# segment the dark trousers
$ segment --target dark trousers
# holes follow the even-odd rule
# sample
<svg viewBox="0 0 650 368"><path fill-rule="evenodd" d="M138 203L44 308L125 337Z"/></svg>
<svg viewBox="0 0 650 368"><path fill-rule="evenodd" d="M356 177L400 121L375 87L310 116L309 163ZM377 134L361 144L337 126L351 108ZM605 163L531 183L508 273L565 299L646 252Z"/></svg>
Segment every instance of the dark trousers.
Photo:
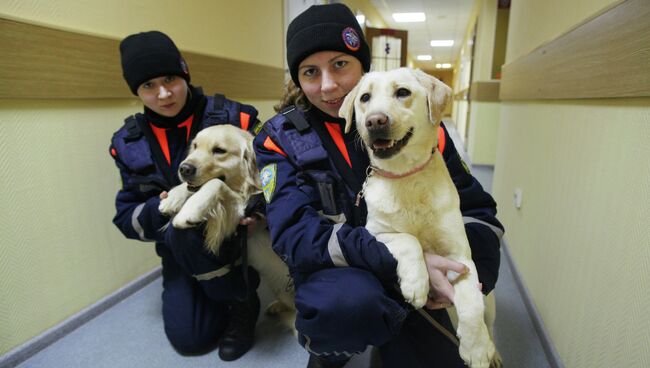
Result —
<svg viewBox="0 0 650 368"><path fill-rule="evenodd" d="M168 339L175 349L184 354L195 354L205 352L215 347L218 339L229 321L229 313L228 302L237 299L241 299L255 292L260 282L258 273L253 268L248 267L248 285L245 283L241 266L235 267L226 274L221 276L199 281L193 275L205 274L223 267L224 263L203 249L202 242L193 246L191 242L178 245L156 244L156 252L162 259L163 291L162 295L164 328Z"/></svg>
<svg viewBox="0 0 650 368"><path fill-rule="evenodd" d="M354 354L363 351L369 345L379 347L384 368L401 367L417 368L422 367L465 367L458 353L458 348L421 316L402 302L398 302L400 296L388 290L369 272L354 268L333 268L316 272L302 280L296 290L296 305L298 312L296 327L300 334L299 341L310 353L324 357L332 362L347 360ZM454 331L446 312L442 310L429 313L451 331Z"/></svg>

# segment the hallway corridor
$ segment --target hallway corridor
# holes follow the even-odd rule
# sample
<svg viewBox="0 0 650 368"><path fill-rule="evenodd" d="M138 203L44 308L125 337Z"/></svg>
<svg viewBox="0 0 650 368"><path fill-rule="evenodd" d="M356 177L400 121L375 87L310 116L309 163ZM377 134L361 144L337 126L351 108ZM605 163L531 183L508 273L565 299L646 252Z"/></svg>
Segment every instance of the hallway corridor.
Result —
<svg viewBox="0 0 650 368"><path fill-rule="evenodd" d="M162 285L160 276L148 285L19 365L20 368L113 368L130 367L187 368L229 367L300 368L306 366L308 356L289 331L282 331L278 321L263 314L259 319L255 347L239 360L232 362L221 362L215 351L201 356L182 356L176 353L166 339L160 314ZM511 266L502 247L502 255L499 279L496 290L497 316L495 326L496 343L507 368L551 368L514 278ZM493 168L488 166L472 166L472 173L489 192L491 186ZM370 355L368 351L350 361L346 368L368 368L370 364ZM263 307L272 299L270 293L264 285L259 289ZM463 147L452 124L446 123L456 147ZM464 153L465 162L470 162Z"/></svg>

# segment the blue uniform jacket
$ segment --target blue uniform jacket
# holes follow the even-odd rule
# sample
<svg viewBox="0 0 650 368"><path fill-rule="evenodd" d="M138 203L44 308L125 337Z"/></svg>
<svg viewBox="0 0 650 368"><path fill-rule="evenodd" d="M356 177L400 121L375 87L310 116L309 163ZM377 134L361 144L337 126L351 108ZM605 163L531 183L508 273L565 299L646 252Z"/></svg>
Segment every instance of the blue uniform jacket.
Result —
<svg viewBox="0 0 650 368"><path fill-rule="evenodd" d="M145 120L143 115L139 114L134 117L127 118L124 125L112 136L110 152L120 172L123 186L116 196L116 214L112 221L127 238L163 243L170 232L174 232L174 228L170 225L165 232L160 230L170 219L159 212L159 194L172 188L180 182L176 174L183 155L172 158L171 163L163 162L160 149L149 125ZM185 152L191 140L199 130L209 126L229 123L250 131L257 120L257 111L254 107L226 99L221 95L207 97L203 96L197 106L192 126L187 140L173 141L180 146L169 147L171 151ZM172 235L176 240L191 243L204 242L200 227L192 231L178 231Z"/></svg>
<svg viewBox="0 0 650 368"><path fill-rule="evenodd" d="M323 121L312 121L317 114L299 112L297 108L289 114L279 114L264 124L264 129L255 137L254 146L267 202L267 222L271 232L274 250L286 261L297 285L306 276L318 270L338 266L358 267L372 272L383 283L392 283L396 281L396 261L383 243L378 242L365 228L365 202L355 207L355 200L367 167L367 156L358 143L354 143L355 131L342 136L350 157L357 157L356 164L352 158L352 170L356 179L348 174L341 175L341 163L333 159L330 138L319 138L328 134L322 132ZM503 227L496 218L496 203L466 168L445 128L445 146L443 155L454 183L458 189L466 230L483 289L486 294L494 288L497 279L500 259L500 238L503 233ZM297 129L295 123L297 111L309 123L309 128ZM342 124L341 120L330 118L328 126L333 127L332 123Z"/></svg>

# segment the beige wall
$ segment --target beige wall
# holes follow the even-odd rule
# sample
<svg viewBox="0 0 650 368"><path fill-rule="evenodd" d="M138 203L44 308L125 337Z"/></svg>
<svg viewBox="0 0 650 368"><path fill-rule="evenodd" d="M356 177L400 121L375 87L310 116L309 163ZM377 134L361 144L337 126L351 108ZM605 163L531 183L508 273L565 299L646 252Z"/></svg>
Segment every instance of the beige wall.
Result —
<svg viewBox="0 0 650 368"><path fill-rule="evenodd" d="M135 106L119 102L87 101L18 101L0 100L0 145L3 205L0 223L1 242L0 249L0 312L4 317L0 319L0 355L114 291L131 280L155 267L158 263L151 244L126 241L111 223L114 212L114 194L121 184L115 166L108 154L109 139L125 115L133 111Z"/></svg>
<svg viewBox="0 0 650 368"><path fill-rule="evenodd" d="M184 50L282 68L284 55L283 20L283 9L281 0L256 0L238 1L216 0L195 0L188 2L182 2L171 0L140 0L136 2L127 0L104 1L96 0L79 1L75 0L48 1L44 0L25 1L17 0L0 0L0 16L63 29L120 39L131 33L155 29L168 33L180 49Z"/></svg>
<svg viewBox="0 0 650 368"><path fill-rule="evenodd" d="M491 102L471 100L469 106L469 123L467 127L467 140L466 144L469 157L473 164L490 165L495 164L498 131L499 127L500 107L500 102ZM497 0L477 0L478 10L476 42L474 46L474 60L472 66L472 83L492 80L492 67L494 52L495 34L497 22Z"/></svg>
<svg viewBox="0 0 650 368"><path fill-rule="evenodd" d="M474 81L482 81L491 79L491 75L494 46L494 39L496 27L497 9L497 0L476 0L479 4L477 27L476 43L474 46L474 58L472 75Z"/></svg>
<svg viewBox="0 0 650 368"><path fill-rule="evenodd" d="M366 20L370 22L372 28L382 28L386 27L386 22L379 13L369 0L345 0L341 2L346 4L355 14L360 12L366 16Z"/></svg>
<svg viewBox="0 0 650 368"><path fill-rule="evenodd" d="M470 121L467 142L467 151L472 164L481 165L495 165L501 105L497 102L489 102L471 101L471 112L469 118Z"/></svg>
<svg viewBox="0 0 650 368"><path fill-rule="evenodd" d="M650 165L650 98L634 99L615 99L503 102L501 108L501 116L493 191L499 206L499 217L504 223L511 252L563 363L570 368L650 367L650 316L647 310L650 300L647 288L650 283L650 206ZM560 0L545 1L522 0L512 2L506 64L563 33L614 2L597 0L568 2ZM523 190L522 208L516 210L512 200L515 187Z"/></svg>
<svg viewBox="0 0 650 368"><path fill-rule="evenodd" d="M511 61L527 54L539 46L567 32L580 23L603 9L617 3L621 0L574 0L570 1L554 0L543 1L527 0L511 1L510 20L508 38L508 44L506 52L506 61Z"/></svg>
<svg viewBox="0 0 650 368"><path fill-rule="evenodd" d="M0 355L71 316L157 266L159 262L152 244L126 240L112 224L115 193L121 185L118 172L108 153L110 137L126 116L142 109L137 100L0 100L0 163L3 202L0 220ZM126 1L14 1L0 0L0 17L119 39L128 34L144 30L159 29L170 34L181 49L282 68L283 55L282 2L261 0L239 2L206 0L186 2L151 0L134 2ZM262 119L271 118L273 101L248 101L258 107Z"/></svg>

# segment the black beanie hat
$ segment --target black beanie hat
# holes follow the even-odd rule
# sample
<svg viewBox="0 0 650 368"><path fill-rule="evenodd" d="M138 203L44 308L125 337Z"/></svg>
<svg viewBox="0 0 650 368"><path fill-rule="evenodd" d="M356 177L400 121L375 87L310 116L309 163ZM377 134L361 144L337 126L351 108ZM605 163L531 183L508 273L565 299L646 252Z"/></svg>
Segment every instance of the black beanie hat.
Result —
<svg viewBox="0 0 650 368"><path fill-rule="evenodd" d="M299 64L307 57L314 53L321 51L340 51L355 57L361 62L364 71L369 71L371 61L369 48L357 19L348 7L339 3L323 5L313 5L294 19L289 25L286 38L287 60L291 77L295 84L299 87L298 72Z"/></svg>
<svg viewBox="0 0 650 368"><path fill-rule="evenodd" d="M134 95L137 95L137 89L144 82L150 79L168 75L176 75L182 77L189 83L190 81L190 76L187 64L181 55L177 47L169 37L163 33L158 31L151 31L128 35L120 44L121 61L124 78Z"/></svg>

